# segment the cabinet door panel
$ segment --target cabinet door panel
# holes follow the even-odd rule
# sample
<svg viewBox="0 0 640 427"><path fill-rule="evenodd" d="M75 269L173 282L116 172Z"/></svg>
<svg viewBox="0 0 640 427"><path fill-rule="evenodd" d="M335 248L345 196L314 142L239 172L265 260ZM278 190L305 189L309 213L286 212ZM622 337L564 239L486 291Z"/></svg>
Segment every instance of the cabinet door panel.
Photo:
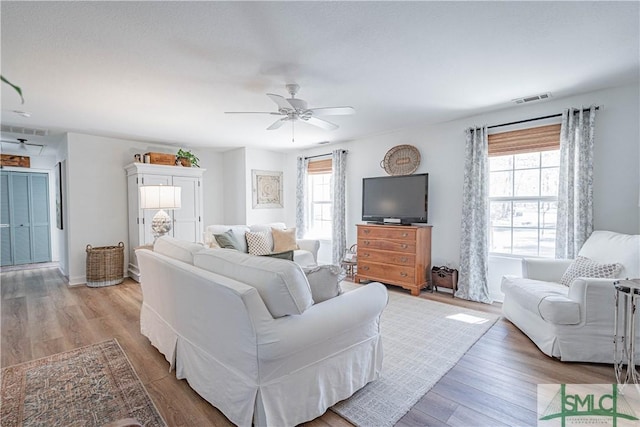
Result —
<svg viewBox="0 0 640 427"><path fill-rule="evenodd" d="M190 177L173 177L173 185L181 187L181 208L174 211L174 236L179 239L194 242L200 241L201 237L199 231L199 223L201 219L199 214L200 210L199 203L199 179Z"/></svg>

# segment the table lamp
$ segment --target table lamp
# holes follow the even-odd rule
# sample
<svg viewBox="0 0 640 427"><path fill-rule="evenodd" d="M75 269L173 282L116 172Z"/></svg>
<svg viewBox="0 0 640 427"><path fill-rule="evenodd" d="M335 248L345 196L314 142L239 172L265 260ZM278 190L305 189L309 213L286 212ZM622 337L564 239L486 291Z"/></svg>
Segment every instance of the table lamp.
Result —
<svg viewBox="0 0 640 427"><path fill-rule="evenodd" d="M172 226L172 219L164 209L177 209L181 207L181 187L157 185L140 186L140 205L142 209L149 210L159 210L153 217L151 227L154 238L154 242L159 237L163 236L171 230Z"/></svg>

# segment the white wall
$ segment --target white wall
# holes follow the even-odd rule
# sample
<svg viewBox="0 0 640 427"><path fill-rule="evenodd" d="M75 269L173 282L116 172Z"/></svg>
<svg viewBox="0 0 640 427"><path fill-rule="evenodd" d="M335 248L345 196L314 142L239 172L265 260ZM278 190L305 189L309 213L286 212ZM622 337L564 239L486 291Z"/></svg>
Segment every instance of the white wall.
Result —
<svg viewBox="0 0 640 427"><path fill-rule="evenodd" d="M222 223L230 225L239 224L247 224L246 211L246 185L245 148L238 148L240 149L231 150L223 153L223 179L224 183L223 194L224 198L223 221Z"/></svg>
<svg viewBox="0 0 640 427"><path fill-rule="evenodd" d="M150 151L172 153L178 151L173 147L152 145L142 142L72 133L67 134L67 157L66 161L67 177L66 187L67 217L65 228L67 239L68 263L67 273L70 285L85 283L86 245L99 246L114 245L121 241L128 245L128 220L126 175L123 167L132 162L135 154ZM219 175L221 156L212 151L204 151L192 150L201 158L200 166L206 169L211 163L214 173L205 172L203 181L204 193L220 198L220 183L211 189L212 193L208 193L207 182L215 181ZM216 222L221 215L215 208L211 213L207 214L212 222ZM128 265L128 251L125 251L125 265Z"/></svg>
<svg viewBox="0 0 640 427"><path fill-rule="evenodd" d="M203 176L203 206L204 214L203 223L204 227L211 224L217 224L222 223L224 216L224 184L223 161L223 153L209 149L197 149L192 151L197 153L199 160L199 165L207 170Z"/></svg>
<svg viewBox="0 0 640 427"><path fill-rule="evenodd" d="M602 106L596 120L596 137L594 171L594 228L634 234L640 234L640 212L638 201L640 184L639 167L640 162L639 91L638 84L593 92L568 98L520 106L439 124L411 128L341 144L318 147L302 153L308 155L325 153L337 148L348 149L347 168L347 246L356 242L355 224L361 223L361 182L364 177L387 175L379 165L388 149L400 144L410 144L419 148L422 160L416 173L429 173L429 223L433 225L432 258L433 265L459 265L459 254L465 136L463 131L470 126L492 125L559 113L566 108L594 104ZM499 289L499 277L519 269L519 259L511 261L502 259L496 262L490 260L490 290L495 299L501 300ZM287 198L286 219L295 222L295 179L285 181ZM296 155L287 155L287 170L295 175Z"/></svg>

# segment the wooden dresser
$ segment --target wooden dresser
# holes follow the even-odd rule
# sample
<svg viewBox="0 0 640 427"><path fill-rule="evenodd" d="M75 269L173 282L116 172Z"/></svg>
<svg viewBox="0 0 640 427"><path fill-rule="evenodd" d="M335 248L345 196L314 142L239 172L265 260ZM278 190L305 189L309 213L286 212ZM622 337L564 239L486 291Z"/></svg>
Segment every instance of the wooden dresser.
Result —
<svg viewBox="0 0 640 427"><path fill-rule="evenodd" d="M370 280L400 286L411 291L411 295L418 296L421 289L429 285L431 266L431 237L432 227L427 225L423 226L398 226L388 225L358 224L357 229L357 274L355 278L356 284L363 280Z"/></svg>

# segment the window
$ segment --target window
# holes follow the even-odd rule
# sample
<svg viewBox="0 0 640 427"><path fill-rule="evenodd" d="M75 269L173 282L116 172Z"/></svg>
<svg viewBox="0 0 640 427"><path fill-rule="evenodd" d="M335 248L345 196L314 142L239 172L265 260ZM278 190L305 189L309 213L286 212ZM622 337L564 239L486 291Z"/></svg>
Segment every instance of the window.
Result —
<svg viewBox="0 0 640 427"><path fill-rule="evenodd" d="M308 209L308 227L307 236L312 238L325 239L331 239L332 235L332 201L331 197L332 181L332 163L331 159L326 159L313 162L309 162L308 171L308 200L309 204Z"/></svg>
<svg viewBox="0 0 640 427"><path fill-rule="evenodd" d="M495 143L492 151L492 135L489 136L489 206L490 215L489 248L490 253L529 256L554 257L559 176L559 124L547 127L554 137L537 139L539 145L530 143L537 140L532 134L540 135L542 127L500 134L496 139L504 143L506 134L511 134L508 149L505 145L496 150ZM517 144L517 132L528 138L529 144Z"/></svg>

